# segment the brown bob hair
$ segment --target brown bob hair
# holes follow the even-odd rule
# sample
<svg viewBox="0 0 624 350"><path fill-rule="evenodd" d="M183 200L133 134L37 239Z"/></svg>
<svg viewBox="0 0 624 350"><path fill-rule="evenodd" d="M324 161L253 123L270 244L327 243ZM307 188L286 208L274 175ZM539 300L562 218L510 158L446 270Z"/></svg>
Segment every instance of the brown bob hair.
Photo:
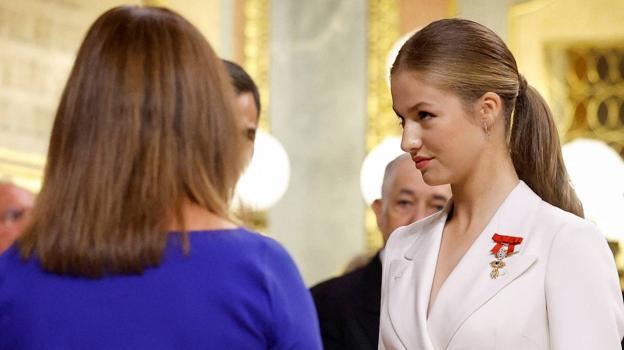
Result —
<svg viewBox="0 0 624 350"><path fill-rule="evenodd" d="M530 86L519 72L515 59L503 41L492 31L486 27L473 21L455 18L435 21L413 35L401 48L390 73L395 74L403 70L418 71L428 76L438 88L455 93L467 104L471 104L488 92L493 92L499 95L504 104L504 111L509 152L518 176L544 201L583 218L583 208L572 187L564 164L557 130L549 108L537 90Z"/></svg>
<svg viewBox="0 0 624 350"><path fill-rule="evenodd" d="M38 257L44 269L60 274L99 277L106 274L140 274L145 268L159 265L168 239L167 229L173 220L183 226L182 203L190 202L224 218L230 218L229 202L243 165L240 149L243 139L234 111L234 95L229 77L221 61L198 30L180 15L164 8L124 6L111 9L98 18L88 31L82 44L62 95L53 126L43 184L30 225L18 243L22 258ZM184 247L188 250L188 237L184 234Z"/></svg>

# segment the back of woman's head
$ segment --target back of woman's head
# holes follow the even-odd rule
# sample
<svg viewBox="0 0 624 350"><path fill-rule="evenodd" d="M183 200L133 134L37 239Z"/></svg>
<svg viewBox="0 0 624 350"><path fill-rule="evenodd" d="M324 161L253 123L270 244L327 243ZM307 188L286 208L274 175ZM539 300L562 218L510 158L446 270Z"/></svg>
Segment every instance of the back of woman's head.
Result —
<svg viewBox="0 0 624 350"><path fill-rule="evenodd" d="M96 277L106 273L138 273L147 267L159 264L167 239L167 226L173 221L181 222L183 202L191 202L222 217L228 217L229 201L242 167L242 156L238 150L242 139L233 110L233 92L227 73L207 42L197 29L176 13L160 8L127 6L111 9L96 20L84 39L60 101L53 127L43 185L33 216L32 224L19 243L23 257L37 256L45 269L58 273Z"/></svg>
<svg viewBox="0 0 624 350"><path fill-rule="evenodd" d="M503 41L492 31L476 22L460 19L444 19L432 23L416 33L401 48L390 73L395 74L404 71L416 71L423 74L440 89L452 92L461 98L467 106L489 92L495 93L501 98L509 151L518 176L524 181L544 200L556 206L579 216L583 216L582 207L572 188L564 165L557 131L548 106L536 90L527 84L525 79L519 73L515 59Z"/></svg>

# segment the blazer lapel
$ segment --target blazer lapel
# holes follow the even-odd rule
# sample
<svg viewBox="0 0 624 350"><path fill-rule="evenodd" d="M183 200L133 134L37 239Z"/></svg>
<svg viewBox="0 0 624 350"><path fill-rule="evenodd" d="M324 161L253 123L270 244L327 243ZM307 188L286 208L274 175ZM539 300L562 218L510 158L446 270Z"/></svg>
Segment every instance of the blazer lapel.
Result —
<svg viewBox="0 0 624 350"><path fill-rule="evenodd" d="M533 193L524 182L520 182L501 205L488 224L446 280L440 290L429 315L428 324L431 337L436 349L445 349L454 335L464 322L477 310L485 304L501 290L525 271L537 260L536 256L523 252L523 248L530 237L530 228L541 200L538 196ZM491 238L494 233L523 237L523 241L516 249L516 253L505 259L506 266L501 270L502 274L496 279L491 279L490 274L491 268L489 263L495 259L490 252L494 244Z"/></svg>
<svg viewBox="0 0 624 350"><path fill-rule="evenodd" d="M401 259L389 260L389 301L388 310L391 323L399 339L406 349L431 349L432 345L426 326L428 302L443 229L446 218L446 210L435 215L415 232L416 237L414 242Z"/></svg>

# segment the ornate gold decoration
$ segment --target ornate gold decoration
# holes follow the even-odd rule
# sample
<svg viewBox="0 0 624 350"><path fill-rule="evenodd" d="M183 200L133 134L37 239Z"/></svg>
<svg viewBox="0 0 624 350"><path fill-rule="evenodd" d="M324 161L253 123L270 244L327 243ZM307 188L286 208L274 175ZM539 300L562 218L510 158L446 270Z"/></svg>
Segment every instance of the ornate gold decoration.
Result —
<svg viewBox="0 0 624 350"><path fill-rule="evenodd" d="M564 143L577 138L590 138L602 140L611 146L624 157L624 41L620 42L598 43L553 44L547 47L547 62L551 73L549 87L553 102L553 112L558 117L557 122Z"/></svg>
<svg viewBox="0 0 624 350"><path fill-rule="evenodd" d="M391 98L387 82L388 73L386 67L387 56L394 43L399 37L399 15L396 1L388 0L370 0L369 5L368 57L368 125L366 137L366 148L368 152L386 137L399 134L398 119L393 115Z"/></svg>
<svg viewBox="0 0 624 350"><path fill-rule="evenodd" d="M495 279L499 277L500 276L500 272L499 270L505 267L506 263L503 261L497 258L498 259L493 261L489 264L492 269L490 273L490 275L491 279Z"/></svg>
<svg viewBox="0 0 624 350"><path fill-rule="evenodd" d="M387 56L394 43L399 37L399 14L397 2L392 0L369 0L368 11L369 16L368 43L368 125L366 135L366 151L368 152L386 137L399 134L398 119L393 115L391 98L387 82L386 64ZM367 248L371 253L383 246L382 238L377 227L375 216L370 207L366 209L365 222Z"/></svg>
<svg viewBox="0 0 624 350"><path fill-rule="evenodd" d="M269 28L270 6L269 0L244 0L243 11L244 21L243 52L244 58L243 65L245 69L255 81L259 89L261 100L261 117L259 123L259 127L267 132L270 131L269 104L270 99L269 92L269 73L270 63Z"/></svg>

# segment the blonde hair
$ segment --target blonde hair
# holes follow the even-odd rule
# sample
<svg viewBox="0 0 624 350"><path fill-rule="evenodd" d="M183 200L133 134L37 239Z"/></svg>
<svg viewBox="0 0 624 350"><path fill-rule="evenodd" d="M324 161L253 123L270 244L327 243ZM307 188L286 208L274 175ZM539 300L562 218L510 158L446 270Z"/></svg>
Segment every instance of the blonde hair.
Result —
<svg viewBox="0 0 624 350"><path fill-rule="evenodd" d="M466 103L474 102L487 92L495 92L503 101L509 151L517 174L537 194L545 201L564 210L583 217L583 208L570 183L564 163L557 131L549 108L541 96L519 73L515 59L503 41L493 32L484 26L472 21L461 19L446 19L433 22L413 35L402 47L391 70L392 75L403 70L417 71L426 74L441 89L454 92Z"/></svg>
<svg viewBox="0 0 624 350"><path fill-rule="evenodd" d="M182 203L189 201L221 217L229 217L229 202L243 165L241 151L242 136L234 112L234 95L230 81L221 61L198 30L178 14L163 8L125 6L111 9L98 18L89 30L82 44L60 101L53 127L43 185L34 210L31 224L19 242L23 258L37 257L45 269L56 273L97 277L107 274L141 273L145 268L159 265L168 239L167 226L173 219L183 225ZM184 241L187 248L188 238L185 234Z"/></svg>

